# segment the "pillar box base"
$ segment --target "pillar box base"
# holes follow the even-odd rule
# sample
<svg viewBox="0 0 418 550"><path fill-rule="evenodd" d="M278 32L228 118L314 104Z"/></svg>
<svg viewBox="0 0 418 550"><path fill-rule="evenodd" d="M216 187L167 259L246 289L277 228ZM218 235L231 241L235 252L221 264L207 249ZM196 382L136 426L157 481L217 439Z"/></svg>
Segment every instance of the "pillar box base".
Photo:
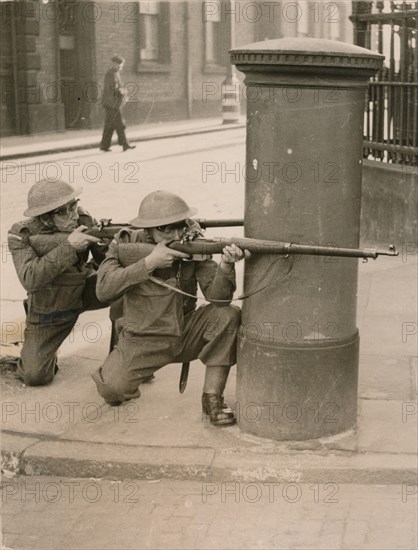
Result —
<svg viewBox="0 0 418 550"><path fill-rule="evenodd" d="M275 345L271 343L252 342L244 337L239 337L237 381L237 398L236 407L239 427L245 432L277 440L305 440L330 436L355 427L357 412L357 392L359 341L359 336L357 332L349 341L319 345L318 343L292 347Z"/></svg>

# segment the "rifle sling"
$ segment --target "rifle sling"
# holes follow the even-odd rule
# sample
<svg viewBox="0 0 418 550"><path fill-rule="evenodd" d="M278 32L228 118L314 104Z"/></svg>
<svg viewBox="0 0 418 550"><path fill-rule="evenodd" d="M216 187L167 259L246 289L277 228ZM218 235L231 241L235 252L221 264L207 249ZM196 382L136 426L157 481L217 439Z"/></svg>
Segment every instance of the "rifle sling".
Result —
<svg viewBox="0 0 418 550"><path fill-rule="evenodd" d="M203 298L186 292L180 289L175 287L156 277L150 275L149 278L154 283L169 289L185 296L190 297L195 299L212 303L229 303L235 301L241 301L250 297L256 294L278 282L286 278L290 273L293 267L293 263L290 262L288 271L284 275L278 279L275 279L269 283L265 285L260 288L256 288L266 277L278 260L278 259L272 263L259 280L256 284L253 290L245 294L240 295L236 298L230 300L214 299Z"/></svg>

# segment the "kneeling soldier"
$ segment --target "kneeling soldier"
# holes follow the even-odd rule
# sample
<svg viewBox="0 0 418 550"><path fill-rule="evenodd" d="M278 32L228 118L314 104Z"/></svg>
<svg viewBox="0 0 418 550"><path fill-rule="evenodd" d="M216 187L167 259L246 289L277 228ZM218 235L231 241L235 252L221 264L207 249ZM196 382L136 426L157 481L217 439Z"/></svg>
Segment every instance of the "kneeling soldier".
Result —
<svg viewBox="0 0 418 550"><path fill-rule="evenodd" d="M99 301L95 293L96 279L96 271L91 262L87 263L90 248L96 262L100 263L104 256L98 243L99 239L82 233L85 229L95 224L95 220L83 209L77 205L81 188L76 189L61 180L41 180L32 186L28 194L28 208L24 213L29 219L14 224L8 233L8 243L19 280L28 293L28 300L24 302L27 313L23 347L17 370L18 377L22 379L26 385L35 386L49 384L58 369L56 359L57 351L74 326L80 313L84 311L107 307L109 305Z"/></svg>
<svg viewBox="0 0 418 550"><path fill-rule="evenodd" d="M230 368L236 361L236 339L240 318L240 309L230 305L235 287L235 263L244 257L244 253L234 245L225 247L219 265L211 259L186 261L187 255L166 247L167 241L181 239L188 228L195 223L188 218L196 213L196 209L190 207L179 196L163 191L156 191L145 197L140 206L138 216L130 224L143 230L124 230L117 235L110 245L105 259L99 267L97 291L98 297L104 301L112 301L123 295L123 316L119 323L119 337L117 345L101 367L93 376L100 394L109 404L118 406L121 402L141 396L138 387L143 380L165 365L177 362L188 362L198 358L207 366L202 398L203 412L209 415L213 425L227 425L235 422L234 412L224 404L223 395ZM122 243L152 243L156 245L151 253L127 267L123 267L119 259L119 248ZM214 303L196 308L196 298L180 294L178 290L194 295L198 284L207 300ZM150 280L151 275L172 286L173 290Z"/></svg>

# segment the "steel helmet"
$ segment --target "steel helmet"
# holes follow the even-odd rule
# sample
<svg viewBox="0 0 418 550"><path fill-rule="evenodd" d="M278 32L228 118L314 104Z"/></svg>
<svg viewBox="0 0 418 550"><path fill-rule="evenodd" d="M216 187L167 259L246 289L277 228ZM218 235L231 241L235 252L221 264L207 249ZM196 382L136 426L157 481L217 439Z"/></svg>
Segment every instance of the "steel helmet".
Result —
<svg viewBox="0 0 418 550"><path fill-rule="evenodd" d="M24 213L25 216L29 217L33 217L41 215L56 209L64 205L73 199L81 193L82 188L74 188L69 184L61 180L44 179L35 183L30 189L28 195L28 207Z"/></svg>
<svg viewBox="0 0 418 550"><path fill-rule="evenodd" d="M134 226L140 228L150 228L177 222L193 216L197 213L197 209L188 206L186 202L178 196L172 193L166 191L158 190L147 195L143 200L139 208L138 216L129 223Z"/></svg>

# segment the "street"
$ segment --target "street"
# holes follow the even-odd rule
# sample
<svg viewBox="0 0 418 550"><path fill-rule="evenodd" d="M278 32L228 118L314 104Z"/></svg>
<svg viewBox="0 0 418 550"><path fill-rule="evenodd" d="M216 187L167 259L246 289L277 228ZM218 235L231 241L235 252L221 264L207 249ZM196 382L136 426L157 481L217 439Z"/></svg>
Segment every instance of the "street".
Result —
<svg viewBox="0 0 418 550"><path fill-rule="evenodd" d="M28 467L25 477L6 470L2 494L4 548L19 549L209 549L374 549L378 550L413 549L417 546L416 486L410 479L378 485L365 479L365 485L328 482L270 481L263 469L259 480L212 478L207 481L154 475L144 478L101 476L77 470L63 477L38 475ZM3 420L5 432L40 438L37 443L68 443L77 454L77 444L117 448L119 452L160 449L168 463L174 448L188 460L196 450L210 462L213 450L224 452L239 472L245 451L265 453L279 460L287 445L243 434L236 427L220 430L201 423L199 396L204 372L200 364L192 369L187 392L179 398L177 365L160 371L154 384L144 385L141 401L132 401L132 410L122 408L120 417L97 396L89 375L103 360L108 350L109 326L107 310L85 313L60 351L60 372L52 386L28 389L5 375L0 383L9 408ZM134 150L124 153L115 145L111 154L100 153L97 149L55 154L2 163L1 221L2 249L2 340L18 339L25 319L21 302L26 293L18 281L6 243L7 231L14 222L23 219L28 188L40 178L59 177L76 186L83 186L81 204L98 218L112 218L114 223L127 222L136 216L140 200L152 190L165 189L181 195L205 218L242 218L244 205L245 130L223 132L142 142ZM417 279L415 266L383 258L360 267L360 288L358 298L358 324L363 337L360 374L360 428L355 443L351 434L331 446L331 459L341 454L377 457L384 452L394 467L401 456L415 456L414 392L411 381L414 371L415 342L403 337L399 325L414 308L412 289ZM389 325L382 310L381 296L396 277L403 277L404 287L398 289ZM209 229L207 235L242 235L242 228ZM234 403L235 367L226 391L227 401ZM238 292L242 288L243 263L237 265ZM290 457L298 467L297 451Z"/></svg>
<svg viewBox="0 0 418 550"><path fill-rule="evenodd" d="M209 218L222 218L243 217L244 192L245 130L231 131L138 143L136 149L122 153L120 146L113 146L112 153L102 153L98 149L56 154L2 163L1 205L2 265L1 297L10 300L20 299L26 295L16 276L10 255L7 251L7 231L14 222L24 219L23 212L26 208L27 193L31 185L41 178L60 178L75 186L84 187L79 203L97 218L112 218L114 223L127 222L136 216L141 199L153 190L164 189L181 195L192 205L198 208L198 216ZM226 234L227 229L217 229L208 234L217 235ZM241 228L233 228L232 235L241 235Z"/></svg>
<svg viewBox="0 0 418 550"><path fill-rule="evenodd" d="M417 543L416 518L417 497L405 494L399 484L390 486L280 483L213 483L165 480L138 480L112 481L92 479L73 479L34 476L4 480L2 493L4 548L21 549L115 550L136 549L203 549L271 549L354 550L367 548L371 550L414 549Z"/></svg>

